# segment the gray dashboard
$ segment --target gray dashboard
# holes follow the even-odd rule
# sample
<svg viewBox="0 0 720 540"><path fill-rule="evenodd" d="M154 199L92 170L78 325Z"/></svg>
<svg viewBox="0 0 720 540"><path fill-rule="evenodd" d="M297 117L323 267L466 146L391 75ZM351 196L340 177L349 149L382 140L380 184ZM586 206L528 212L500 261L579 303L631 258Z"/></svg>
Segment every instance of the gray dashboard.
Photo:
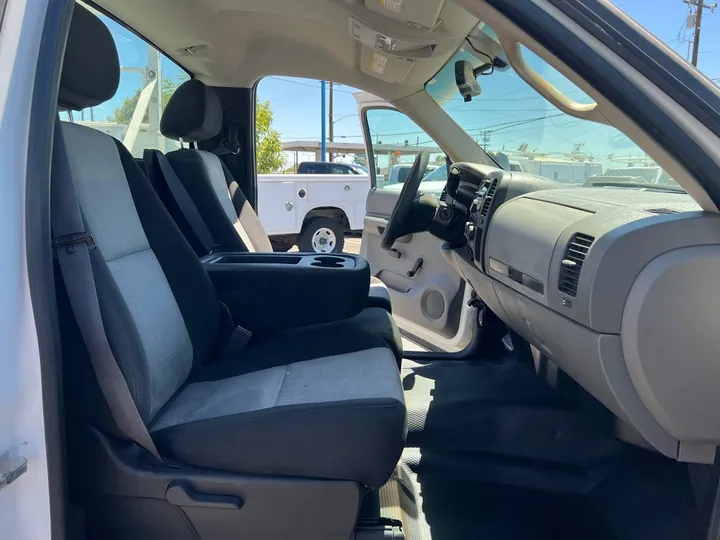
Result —
<svg viewBox="0 0 720 540"><path fill-rule="evenodd" d="M513 329L596 398L654 449L672 458L690 462L711 463L720 440L720 361L717 357L720 326L720 217L703 212L687 194L624 188L595 188L537 189L537 184L501 171L487 175L479 185L466 228L467 246L452 250L452 263L489 307Z"/></svg>

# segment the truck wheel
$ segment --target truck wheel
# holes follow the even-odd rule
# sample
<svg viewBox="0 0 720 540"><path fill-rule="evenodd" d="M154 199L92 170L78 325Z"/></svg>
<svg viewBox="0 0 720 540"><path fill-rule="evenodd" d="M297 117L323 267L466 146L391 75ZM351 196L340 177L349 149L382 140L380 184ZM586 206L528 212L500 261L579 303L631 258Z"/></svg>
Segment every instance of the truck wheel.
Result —
<svg viewBox="0 0 720 540"><path fill-rule="evenodd" d="M299 249L301 252L334 253L342 252L344 245L344 229L342 225L333 219L326 217L319 217L309 221L304 227L299 237Z"/></svg>

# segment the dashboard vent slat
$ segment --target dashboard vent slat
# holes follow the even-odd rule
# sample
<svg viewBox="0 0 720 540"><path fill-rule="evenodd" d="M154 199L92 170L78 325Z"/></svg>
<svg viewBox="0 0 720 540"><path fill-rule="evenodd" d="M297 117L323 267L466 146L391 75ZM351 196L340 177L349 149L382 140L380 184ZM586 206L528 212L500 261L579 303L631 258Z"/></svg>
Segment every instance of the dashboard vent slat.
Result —
<svg viewBox="0 0 720 540"><path fill-rule="evenodd" d="M576 297L582 267L591 246L595 239L594 237L580 233L575 233L571 238L566 248L559 275L558 285L558 289L562 292L572 297Z"/></svg>
<svg viewBox="0 0 720 540"><path fill-rule="evenodd" d="M486 217L488 214L492 204L492 201L496 191L498 183L498 179L493 179L492 183L488 188L488 190L483 200L483 204L480 213L481 217Z"/></svg>
<svg viewBox="0 0 720 540"><path fill-rule="evenodd" d="M443 188L441 195L439 200L442 201L446 201L446 200L448 193L447 188Z"/></svg>

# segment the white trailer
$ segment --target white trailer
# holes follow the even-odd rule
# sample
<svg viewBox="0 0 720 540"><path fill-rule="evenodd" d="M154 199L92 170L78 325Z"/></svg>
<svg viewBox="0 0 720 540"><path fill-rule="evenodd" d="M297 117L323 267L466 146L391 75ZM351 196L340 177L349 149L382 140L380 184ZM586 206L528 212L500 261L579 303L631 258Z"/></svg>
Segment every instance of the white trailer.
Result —
<svg viewBox="0 0 720 540"><path fill-rule="evenodd" d="M277 175L258 175L258 207L259 217L270 238L276 251L286 250L297 244L300 251L337 252L342 251L344 244L344 234L349 231L358 231L362 230L367 195L370 189L369 175Z"/></svg>

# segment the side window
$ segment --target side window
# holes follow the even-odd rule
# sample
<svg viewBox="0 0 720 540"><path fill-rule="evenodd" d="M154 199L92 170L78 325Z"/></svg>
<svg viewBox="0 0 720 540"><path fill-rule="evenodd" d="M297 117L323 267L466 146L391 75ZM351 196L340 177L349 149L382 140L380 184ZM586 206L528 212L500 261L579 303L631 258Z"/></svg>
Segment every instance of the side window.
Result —
<svg viewBox="0 0 720 540"><path fill-rule="evenodd" d="M349 174L349 170L348 168L335 165L331 165L330 168L330 174Z"/></svg>
<svg viewBox="0 0 720 540"><path fill-rule="evenodd" d="M84 110L61 114L61 119L68 120L85 125L109 134L122 142L134 157L141 158L144 150L148 148L168 151L180 148L180 143L162 136L159 127L163 109L178 86L189 78L188 74L168 58L130 31L104 15L99 14L99 18L104 22L111 32L117 48L121 67L120 82L116 93L109 101Z"/></svg>
<svg viewBox="0 0 720 540"><path fill-rule="evenodd" d="M392 109L378 108L365 111L367 125L371 138L370 142L376 174L376 188L380 189L400 192L415 159L419 152L426 150L430 152L430 160L429 165L423 176L421 191L439 196L445 186L447 175L444 153L426 133L402 112Z"/></svg>

